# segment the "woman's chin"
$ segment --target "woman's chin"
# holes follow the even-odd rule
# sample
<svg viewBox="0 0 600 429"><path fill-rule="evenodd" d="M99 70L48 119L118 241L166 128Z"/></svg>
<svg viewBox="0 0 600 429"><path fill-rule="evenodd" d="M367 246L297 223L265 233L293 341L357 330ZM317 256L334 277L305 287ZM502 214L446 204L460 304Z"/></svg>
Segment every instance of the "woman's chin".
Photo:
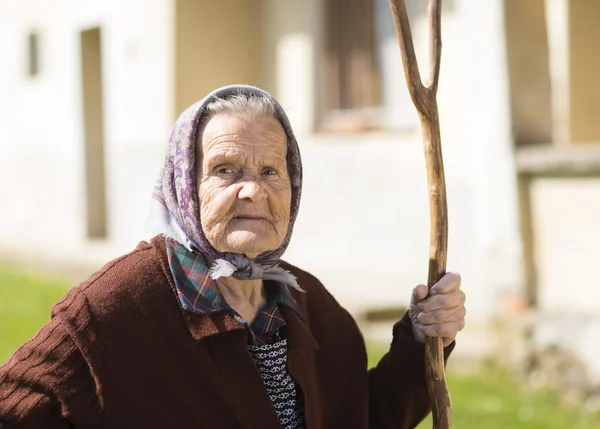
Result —
<svg viewBox="0 0 600 429"><path fill-rule="evenodd" d="M252 259L265 252L277 249L281 243L275 243L273 239L269 237L265 237L264 234L259 234L248 231L239 231L229 235L224 247L216 250L234 253L241 253Z"/></svg>

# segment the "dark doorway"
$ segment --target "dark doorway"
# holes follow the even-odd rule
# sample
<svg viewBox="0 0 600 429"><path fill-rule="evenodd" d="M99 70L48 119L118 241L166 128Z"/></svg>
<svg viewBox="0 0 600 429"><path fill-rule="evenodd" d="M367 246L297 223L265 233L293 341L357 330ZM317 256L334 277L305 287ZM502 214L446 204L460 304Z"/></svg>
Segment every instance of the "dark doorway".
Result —
<svg viewBox="0 0 600 429"><path fill-rule="evenodd" d="M84 154L86 205L86 233L88 238L107 238L105 166L104 142L103 90L102 71L101 28L94 28L81 32L81 55L84 129Z"/></svg>

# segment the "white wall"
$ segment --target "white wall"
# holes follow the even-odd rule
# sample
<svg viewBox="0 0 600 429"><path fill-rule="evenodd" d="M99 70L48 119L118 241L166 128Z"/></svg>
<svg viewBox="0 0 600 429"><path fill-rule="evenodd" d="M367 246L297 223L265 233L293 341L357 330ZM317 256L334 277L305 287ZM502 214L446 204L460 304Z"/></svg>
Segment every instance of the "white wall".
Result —
<svg viewBox="0 0 600 429"><path fill-rule="evenodd" d="M600 290L597 284L598 246L600 236L600 178L541 178L533 181L531 189L536 271L538 280L537 285L538 303L535 337L537 347L559 346L576 355L585 363L590 382L600 383L600 343L597 338L600 333L600 318L598 311L600 304Z"/></svg>
<svg viewBox="0 0 600 429"><path fill-rule="evenodd" d="M262 40L261 59L263 67L261 80L264 84L264 89L275 94L287 113L294 127L295 133L300 136L311 134L315 124L316 84L319 56L318 46L320 42L320 16L323 6L319 0L305 0L301 2L294 0L261 0L262 21L265 26L259 30Z"/></svg>
<svg viewBox="0 0 600 429"><path fill-rule="evenodd" d="M595 314L600 306L600 289L596 285L595 277L591 274L597 264L600 238L600 178L553 178L533 180L531 191L534 232L535 259L538 276L539 311L556 314L566 313Z"/></svg>
<svg viewBox="0 0 600 429"><path fill-rule="evenodd" d="M79 66L75 59L78 54L78 37L68 16L63 16L59 8L51 7L42 2L2 2L0 16L3 33L0 44L4 59L0 74L0 90L3 95L0 101L0 121L2 156L2 167L0 171L0 181L3 185L0 219L0 236L3 241L17 241L21 236L31 244L43 246L53 240L62 239L66 247L74 247L83 230L81 211L83 207L74 196L83 193L83 185L77 168L83 161L79 141L82 133L79 106L73 100L79 100ZM40 38L40 75L34 79L26 77L27 34L30 29L38 31ZM65 229L58 225L69 225Z"/></svg>
<svg viewBox="0 0 600 429"><path fill-rule="evenodd" d="M442 68L438 97L439 101L449 186L464 187L467 191L462 206L453 207L461 219L460 227L450 239L465 242L459 266L469 276L466 280L470 314L488 315L499 307L498 292L522 291L522 262L512 136L510 134L509 95L505 47L503 5L501 0L487 1L457 0L453 20L445 20Z"/></svg>
<svg viewBox="0 0 600 429"><path fill-rule="evenodd" d="M343 304L354 309L393 303L405 303L412 286L423 282L426 278L428 247L428 213L424 165L420 141L414 138L399 139L396 135L367 135L350 136L315 136L301 141L305 176L302 206L291 247L284 258L316 274Z"/></svg>
<svg viewBox="0 0 600 429"><path fill-rule="evenodd" d="M112 27L107 32L106 53L111 56L105 62L109 66L106 83L107 93L105 100L107 135L107 162L109 205L109 233L111 243L120 250L128 250L137 243L142 235L142 223L146 216L154 183L165 153L169 136L175 119L174 97L173 20L173 7L171 0L139 0L124 2L114 0L111 11Z"/></svg>
<svg viewBox="0 0 600 429"><path fill-rule="evenodd" d="M154 178L160 164L173 120L171 40L171 6L168 0L108 2L39 1L0 2L0 27L3 31L0 46L4 64L0 71L0 146L2 150L0 180L4 185L0 210L0 243L5 246L13 244L60 257L93 253L96 246L89 247L85 235L83 155L83 136L79 39L80 31L99 25L102 29L106 174L107 180L109 239L97 249L103 251L111 247L122 249L130 247L139 238L140 222L146 212ZM40 39L40 75L32 79L26 76L27 34L30 29L38 31Z"/></svg>

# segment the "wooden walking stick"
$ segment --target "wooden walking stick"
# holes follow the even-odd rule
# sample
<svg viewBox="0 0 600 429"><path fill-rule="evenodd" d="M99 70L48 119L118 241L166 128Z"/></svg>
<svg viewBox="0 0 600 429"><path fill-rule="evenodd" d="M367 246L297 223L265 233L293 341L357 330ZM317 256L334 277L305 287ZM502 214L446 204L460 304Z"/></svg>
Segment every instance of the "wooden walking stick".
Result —
<svg viewBox="0 0 600 429"><path fill-rule="evenodd" d="M428 80L424 86L422 82L414 49L410 26L404 0L390 0L390 3L401 52L405 76L409 92L420 118L426 163L429 193L431 223L428 280L429 289L444 276L446 267L448 226L445 182L443 164L438 110L436 98L440 69L441 47L441 0L429 0L430 46L429 44L430 67ZM427 386L433 415L434 429L451 429L451 402L445 379L443 345L441 338L426 337L425 350Z"/></svg>

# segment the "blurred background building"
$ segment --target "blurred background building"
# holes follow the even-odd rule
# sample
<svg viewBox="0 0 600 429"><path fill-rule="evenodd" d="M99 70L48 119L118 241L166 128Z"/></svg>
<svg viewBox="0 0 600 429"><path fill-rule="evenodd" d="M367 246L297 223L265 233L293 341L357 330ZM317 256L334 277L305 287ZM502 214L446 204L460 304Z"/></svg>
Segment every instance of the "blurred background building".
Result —
<svg viewBox="0 0 600 429"><path fill-rule="evenodd" d="M303 202L294 237L285 259L318 275L340 302L357 315L407 304L413 286L426 280L429 233L429 212L419 122L407 92L388 0L52 0L0 0L0 246L3 259L24 263L92 269L130 249L147 236L142 230L155 178L162 162L170 131L179 113L211 90L232 83L255 84L273 93L287 110L300 142L305 168ZM449 203L449 268L461 272L468 297L469 322L457 354L480 357L501 352L520 356L552 346L582 359L590 376L600 380L600 288L596 283L600 236L600 56L600 2L593 0L444 0L443 48L439 100ZM407 0L421 70L426 74L428 41L426 0ZM375 323L365 327L367 335L380 335Z"/></svg>

